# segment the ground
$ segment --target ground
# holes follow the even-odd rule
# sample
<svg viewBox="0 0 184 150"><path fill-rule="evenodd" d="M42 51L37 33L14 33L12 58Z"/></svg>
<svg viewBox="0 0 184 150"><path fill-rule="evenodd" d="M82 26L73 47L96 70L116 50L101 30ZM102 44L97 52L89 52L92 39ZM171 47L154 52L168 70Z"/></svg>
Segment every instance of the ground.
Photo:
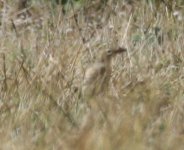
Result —
<svg viewBox="0 0 184 150"><path fill-rule="evenodd" d="M6 8L2 3L1 12L0 49L0 136L1 141L0 149L50 149L57 150L61 149L72 150L98 150L102 149L107 150L130 150L134 149L139 150L154 150L158 149L163 150L183 150L184 134L184 36L184 23L183 9L182 1L172 5L172 10L168 1L166 3L155 1L158 3L143 1L139 1L131 3L120 0L116 2L110 1L98 8L99 3L92 3L78 2L72 6L64 6L65 13L61 5L53 5L49 2L37 1L32 1L31 7L29 8L30 14L23 17L15 15L16 9L13 9L14 2L7 0ZM125 46L128 50L126 54L120 55L112 61L113 69L109 88L109 92L105 95L92 98L92 103L94 103L95 110L90 109L85 100L81 97L80 92L81 86L86 68L94 62L99 52L115 46Z"/></svg>

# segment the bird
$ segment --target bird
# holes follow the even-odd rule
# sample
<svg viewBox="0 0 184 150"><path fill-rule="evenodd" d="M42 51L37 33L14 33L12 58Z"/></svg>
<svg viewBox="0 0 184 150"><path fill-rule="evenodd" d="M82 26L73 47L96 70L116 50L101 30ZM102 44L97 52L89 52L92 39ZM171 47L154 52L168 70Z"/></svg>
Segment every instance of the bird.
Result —
<svg viewBox="0 0 184 150"><path fill-rule="evenodd" d="M85 72L83 81L82 86L82 97L85 98L89 99L95 96L101 95L102 94L108 91L109 82L111 77L112 68L111 66L111 62L112 58L118 54L128 51L127 50L125 47L118 47L120 48L110 49L109 49L103 52L97 61L88 68L87 68Z"/></svg>

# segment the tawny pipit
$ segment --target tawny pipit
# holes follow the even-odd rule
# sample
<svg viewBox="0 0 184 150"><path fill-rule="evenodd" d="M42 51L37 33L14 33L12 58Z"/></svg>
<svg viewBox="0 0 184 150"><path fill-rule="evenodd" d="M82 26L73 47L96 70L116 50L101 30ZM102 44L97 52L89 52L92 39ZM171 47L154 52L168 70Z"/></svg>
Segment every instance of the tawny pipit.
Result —
<svg viewBox="0 0 184 150"><path fill-rule="evenodd" d="M98 95L107 91L109 85L109 81L111 76L111 61L112 57L116 55L117 54L127 51L126 48L120 48L116 49L111 49L103 52L99 60L98 60L90 67L86 70L82 87L82 94L84 98L90 98Z"/></svg>

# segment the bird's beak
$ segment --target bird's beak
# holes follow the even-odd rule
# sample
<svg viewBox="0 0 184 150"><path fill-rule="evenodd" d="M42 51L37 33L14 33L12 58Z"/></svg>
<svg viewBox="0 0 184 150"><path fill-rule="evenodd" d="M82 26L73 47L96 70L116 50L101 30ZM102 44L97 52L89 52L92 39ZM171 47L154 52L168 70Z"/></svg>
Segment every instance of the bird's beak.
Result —
<svg viewBox="0 0 184 150"><path fill-rule="evenodd" d="M121 47L114 51L115 52L115 54L125 52L127 51L127 49L123 47Z"/></svg>

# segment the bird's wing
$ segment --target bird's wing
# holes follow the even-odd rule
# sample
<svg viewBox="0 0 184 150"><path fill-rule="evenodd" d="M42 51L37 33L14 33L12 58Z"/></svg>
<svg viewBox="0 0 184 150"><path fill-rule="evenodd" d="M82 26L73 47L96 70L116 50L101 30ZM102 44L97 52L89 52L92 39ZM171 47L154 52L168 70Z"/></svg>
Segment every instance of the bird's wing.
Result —
<svg viewBox="0 0 184 150"><path fill-rule="evenodd" d="M94 84L94 83L99 81L102 76L104 75L106 67L105 69L105 65L101 64L96 64L94 65L88 69L86 71L84 79L84 84L87 85Z"/></svg>

